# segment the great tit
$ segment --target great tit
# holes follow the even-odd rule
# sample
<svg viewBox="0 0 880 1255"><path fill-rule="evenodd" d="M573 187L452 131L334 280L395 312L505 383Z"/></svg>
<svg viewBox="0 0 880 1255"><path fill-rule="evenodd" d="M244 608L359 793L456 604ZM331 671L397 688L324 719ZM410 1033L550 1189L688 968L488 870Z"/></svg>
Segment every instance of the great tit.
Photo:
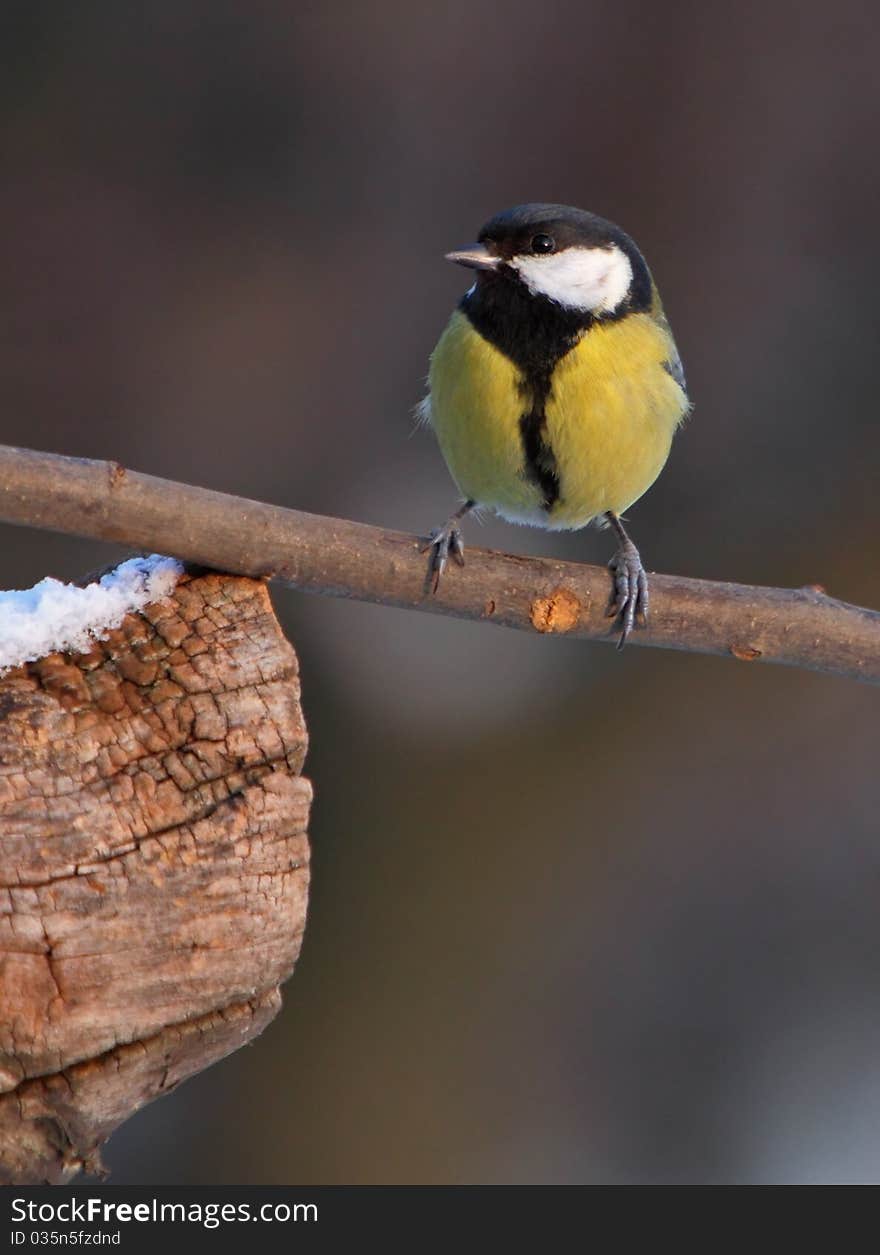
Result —
<svg viewBox="0 0 880 1255"><path fill-rule="evenodd" d="M435 593L449 557L464 565L461 519L474 508L487 507L509 521L555 530L578 529L593 523L612 528L616 537L609 615L621 621L620 648L638 619L648 618L648 583L640 555L623 526L620 515L650 487L667 461L673 434L690 408L681 361L649 269L634 241L616 225L575 207L528 203L498 214L481 229L477 243L448 253L446 259L475 271L475 280L458 305L431 356L428 395L419 408L423 419L431 424L464 503L430 538L429 579Z"/></svg>

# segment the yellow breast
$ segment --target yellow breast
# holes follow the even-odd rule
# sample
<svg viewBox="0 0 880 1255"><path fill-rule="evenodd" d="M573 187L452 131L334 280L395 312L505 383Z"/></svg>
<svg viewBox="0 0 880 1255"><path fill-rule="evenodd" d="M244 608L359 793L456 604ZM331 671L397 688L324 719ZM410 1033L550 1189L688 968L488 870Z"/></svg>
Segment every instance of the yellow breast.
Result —
<svg viewBox="0 0 880 1255"><path fill-rule="evenodd" d="M432 356L429 380L432 422L449 469L463 495L511 520L552 528L579 528L607 511L623 512L651 486L665 463L675 429L688 409L687 396L663 364L675 357L675 347L664 320L643 312L593 326L556 364L544 408L544 439L554 455L559 482L559 498L548 512L541 492L527 470L520 420L529 407L528 386L520 369L475 330L463 312L455 311Z"/></svg>

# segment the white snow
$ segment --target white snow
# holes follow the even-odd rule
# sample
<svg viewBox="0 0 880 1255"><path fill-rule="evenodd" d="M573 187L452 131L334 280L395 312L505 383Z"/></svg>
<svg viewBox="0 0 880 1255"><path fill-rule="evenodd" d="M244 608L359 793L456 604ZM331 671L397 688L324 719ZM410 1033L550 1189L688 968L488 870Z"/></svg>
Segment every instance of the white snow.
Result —
<svg viewBox="0 0 880 1255"><path fill-rule="evenodd" d="M171 594L184 568L177 560L154 554L128 560L87 587L78 587L47 577L28 590L0 591L0 671L35 660L57 651L86 651L94 640L105 636L109 630L119 626L126 615Z"/></svg>

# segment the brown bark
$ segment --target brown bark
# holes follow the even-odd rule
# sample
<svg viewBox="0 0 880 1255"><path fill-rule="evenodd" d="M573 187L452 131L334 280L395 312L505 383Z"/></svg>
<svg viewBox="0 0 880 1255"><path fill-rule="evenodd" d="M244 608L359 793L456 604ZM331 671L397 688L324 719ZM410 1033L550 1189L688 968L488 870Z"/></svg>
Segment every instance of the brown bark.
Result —
<svg viewBox="0 0 880 1255"><path fill-rule="evenodd" d="M306 747L295 654L278 628L264 583L217 573L183 577L172 596L132 616L84 656L55 654L6 674L0 684L0 1180L13 1183L56 1182L98 1165L100 1144L133 1111L256 1036L280 1007L279 985L290 973L298 955L307 902L309 784L300 774Z"/></svg>
<svg viewBox="0 0 880 1255"><path fill-rule="evenodd" d="M563 633L585 639L615 641L618 635L604 613L611 583L605 568L468 549L466 568L449 570L434 597L428 590L422 540L412 536L276 507L129 471L114 463L82 460L0 446L0 520L124 543L241 574L276 579L301 590L468 618L538 633ZM880 684L880 613L839 602L817 588L791 590L738 585L651 574L651 624L633 633L630 643L801 667Z"/></svg>

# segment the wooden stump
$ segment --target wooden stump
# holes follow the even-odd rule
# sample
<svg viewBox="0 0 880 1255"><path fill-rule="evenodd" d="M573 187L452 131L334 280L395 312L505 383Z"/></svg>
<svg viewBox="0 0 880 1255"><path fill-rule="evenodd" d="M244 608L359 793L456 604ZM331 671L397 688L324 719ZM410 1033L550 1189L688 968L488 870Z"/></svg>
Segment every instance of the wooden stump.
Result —
<svg viewBox="0 0 880 1255"><path fill-rule="evenodd" d="M306 747L295 653L281 632L263 582L214 573L183 577L172 596L130 616L86 655L51 655L0 677L0 1182L60 1182L100 1166L100 1144L135 1110L255 1037L280 1008L279 984L290 975L298 955L307 906L309 782L300 775Z"/></svg>

